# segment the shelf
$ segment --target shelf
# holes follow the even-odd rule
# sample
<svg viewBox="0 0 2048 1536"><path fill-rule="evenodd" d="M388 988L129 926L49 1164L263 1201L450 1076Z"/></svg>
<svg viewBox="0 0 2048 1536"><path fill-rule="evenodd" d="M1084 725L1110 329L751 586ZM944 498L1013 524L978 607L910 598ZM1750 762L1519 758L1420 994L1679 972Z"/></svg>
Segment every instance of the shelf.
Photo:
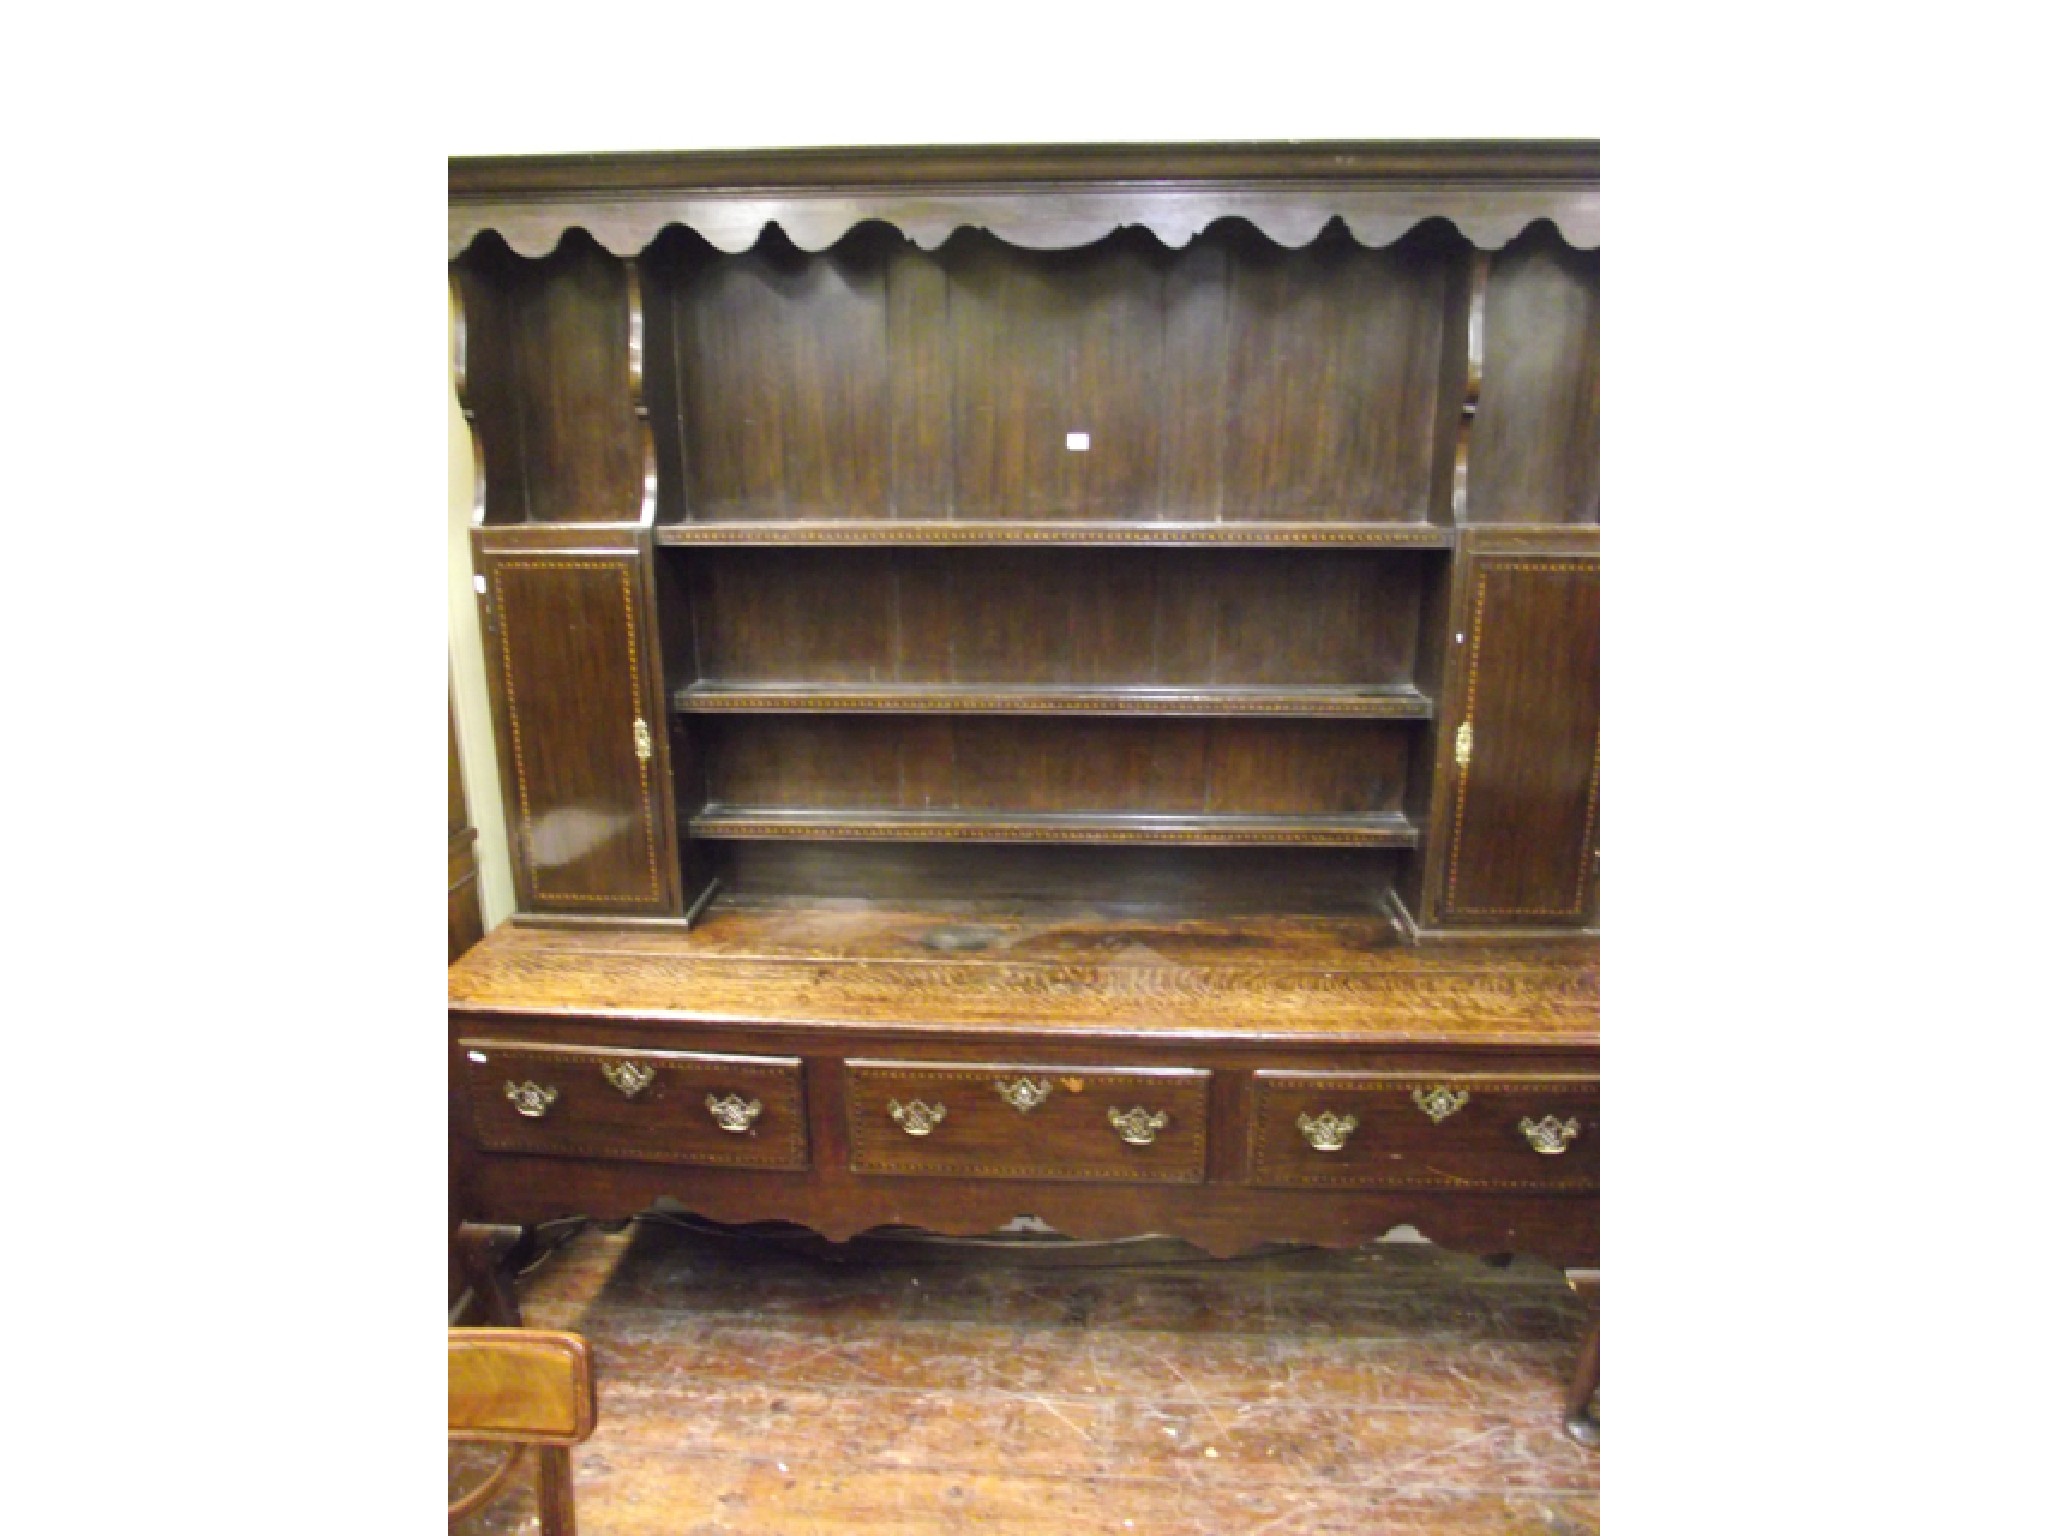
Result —
<svg viewBox="0 0 2048 1536"><path fill-rule="evenodd" d="M908 841L1037 843L1133 843L1146 845L1412 847L1419 841L1416 827L1399 813L1367 815L1158 815L1138 813L1062 813L755 808L719 805L689 817L689 829L695 837L729 839L882 839Z"/></svg>
<svg viewBox="0 0 2048 1536"><path fill-rule="evenodd" d="M1431 700L1411 685L1287 687L1258 686L1166 688L1119 686L901 684L743 684L700 682L674 691L673 708L676 713L780 712L809 713L958 713L1038 715L1328 717L1368 719L1429 719L1433 713Z"/></svg>
<svg viewBox="0 0 2048 1536"><path fill-rule="evenodd" d="M965 521L814 519L797 521L711 521L664 524L656 529L656 543L667 545L1089 545L1378 547L1447 550L1455 547L1456 529L1433 524L1405 522L1243 522Z"/></svg>

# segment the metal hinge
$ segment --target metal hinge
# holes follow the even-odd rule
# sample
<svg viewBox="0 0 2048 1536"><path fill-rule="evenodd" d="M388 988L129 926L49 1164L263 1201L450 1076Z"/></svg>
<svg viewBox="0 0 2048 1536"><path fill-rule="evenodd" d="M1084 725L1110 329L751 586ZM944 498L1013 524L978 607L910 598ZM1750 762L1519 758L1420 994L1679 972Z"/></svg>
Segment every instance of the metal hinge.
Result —
<svg viewBox="0 0 2048 1536"><path fill-rule="evenodd" d="M637 757L643 762L649 760L653 754L653 744L651 732L645 720L637 717L633 724L634 746Z"/></svg>
<svg viewBox="0 0 2048 1536"><path fill-rule="evenodd" d="M1474 731L1470 720L1460 725L1455 737L1454 755L1456 764L1461 768L1469 765L1473 748Z"/></svg>

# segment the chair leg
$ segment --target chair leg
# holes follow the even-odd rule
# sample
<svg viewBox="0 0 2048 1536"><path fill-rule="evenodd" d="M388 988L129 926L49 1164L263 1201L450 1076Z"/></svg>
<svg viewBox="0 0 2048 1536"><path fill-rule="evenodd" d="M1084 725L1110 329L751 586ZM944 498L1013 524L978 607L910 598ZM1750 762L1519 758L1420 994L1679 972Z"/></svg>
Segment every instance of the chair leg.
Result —
<svg viewBox="0 0 2048 1536"><path fill-rule="evenodd" d="M570 1452L567 1447L545 1446L539 1449L538 1497L540 1536L575 1536L576 1529Z"/></svg>
<svg viewBox="0 0 2048 1536"><path fill-rule="evenodd" d="M457 1230L455 1244L461 1265L487 1326L520 1327L521 1316L516 1293L515 1272L520 1257L530 1245L531 1229L509 1225L463 1223Z"/></svg>
<svg viewBox="0 0 2048 1536"><path fill-rule="evenodd" d="M1599 1390L1599 1271L1567 1271L1566 1279L1588 1303L1591 1314L1566 1404L1565 1429L1572 1438L1582 1444L1597 1447L1599 1443L1599 1417L1591 1408Z"/></svg>

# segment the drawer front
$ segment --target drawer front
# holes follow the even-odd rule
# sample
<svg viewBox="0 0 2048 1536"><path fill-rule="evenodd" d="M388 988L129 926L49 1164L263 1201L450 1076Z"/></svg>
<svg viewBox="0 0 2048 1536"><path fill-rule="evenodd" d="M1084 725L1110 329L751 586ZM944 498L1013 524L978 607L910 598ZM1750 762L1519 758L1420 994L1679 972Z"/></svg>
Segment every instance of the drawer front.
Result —
<svg viewBox="0 0 2048 1536"><path fill-rule="evenodd" d="M1209 1073L1202 1070L848 1061L847 1082L852 1168L857 1173L1199 1183L1205 1175Z"/></svg>
<svg viewBox="0 0 2048 1536"><path fill-rule="evenodd" d="M1253 1074L1252 1183L1268 1186L1593 1191L1598 1185L1598 1078L1591 1075L1469 1075L1261 1071Z"/></svg>
<svg viewBox="0 0 2048 1536"><path fill-rule="evenodd" d="M809 1164L802 1071L799 1059L563 1046L471 1039L459 1041L459 1060L467 1073L475 1142L488 1151L772 1169L805 1169Z"/></svg>

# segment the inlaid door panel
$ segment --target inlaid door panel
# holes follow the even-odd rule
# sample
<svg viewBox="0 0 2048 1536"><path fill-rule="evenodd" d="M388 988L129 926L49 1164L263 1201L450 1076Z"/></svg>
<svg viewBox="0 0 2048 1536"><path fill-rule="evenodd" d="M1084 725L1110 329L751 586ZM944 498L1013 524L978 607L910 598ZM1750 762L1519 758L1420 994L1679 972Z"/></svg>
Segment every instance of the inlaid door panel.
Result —
<svg viewBox="0 0 2048 1536"><path fill-rule="evenodd" d="M673 910L674 883L659 686L650 646L641 556L637 551L542 549L529 552L483 551L478 564L484 578L485 639L497 700L510 837L522 911L660 915Z"/></svg>
<svg viewBox="0 0 2048 1536"><path fill-rule="evenodd" d="M1437 919L1445 923L1472 926L1584 926L1597 912L1599 716L1599 579L1597 558L1503 553L1473 556L1460 623L1462 661L1441 718L1450 762Z"/></svg>

